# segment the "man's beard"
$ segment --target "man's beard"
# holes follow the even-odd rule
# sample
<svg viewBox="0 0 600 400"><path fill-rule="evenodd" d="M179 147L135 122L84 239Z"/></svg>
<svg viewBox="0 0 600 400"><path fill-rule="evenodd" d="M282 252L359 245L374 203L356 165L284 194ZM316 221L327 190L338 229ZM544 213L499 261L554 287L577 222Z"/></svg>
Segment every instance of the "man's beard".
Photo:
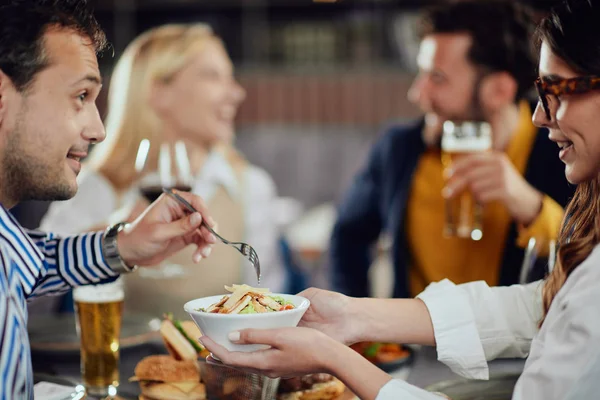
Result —
<svg viewBox="0 0 600 400"><path fill-rule="evenodd" d="M1 174L4 194L15 201L34 200L64 200L72 198L77 190L62 179L63 171L54 169L42 162L44 155L42 150L43 146L40 146L39 154L30 154L32 151L24 141L24 112L19 112L14 130L9 135L6 147L1 157L2 163Z"/></svg>

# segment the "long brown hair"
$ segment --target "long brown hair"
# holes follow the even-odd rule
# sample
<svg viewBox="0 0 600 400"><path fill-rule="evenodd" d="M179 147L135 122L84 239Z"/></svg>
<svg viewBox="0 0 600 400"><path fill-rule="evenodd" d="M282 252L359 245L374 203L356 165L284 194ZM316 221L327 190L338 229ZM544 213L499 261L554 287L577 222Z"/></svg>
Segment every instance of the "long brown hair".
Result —
<svg viewBox="0 0 600 400"><path fill-rule="evenodd" d="M600 10L599 0L568 0L552 10L551 14L540 22L537 33L538 45L543 41L549 46L553 53L562 59L576 72L583 75L600 75ZM574 270L585 260L600 241L600 178L596 177L590 181L579 184L574 197L567 208L559 237L559 249L556 266L545 282L543 290L544 319L547 314L553 300Z"/></svg>
<svg viewBox="0 0 600 400"><path fill-rule="evenodd" d="M560 245L555 268L546 280L543 289L544 318L547 313L554 298L572 272L588 257L594 248L600 241L600 182L597 178L591 181L582 183L578 186L574 197L567 208L559 238Z"/></svg>

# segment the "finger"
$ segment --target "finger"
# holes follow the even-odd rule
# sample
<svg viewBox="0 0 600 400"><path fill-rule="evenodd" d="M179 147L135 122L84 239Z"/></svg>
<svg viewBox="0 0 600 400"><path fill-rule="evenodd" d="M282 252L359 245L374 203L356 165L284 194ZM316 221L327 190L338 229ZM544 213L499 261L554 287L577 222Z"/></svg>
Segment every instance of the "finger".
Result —
<svg viewBox="0 0 600 400"><path fill-rule="evenodd" d="M447 178L449 178L455 175L461 175L467 172L472 169L488 163L490 159L489 153L476 153L474 154L468 155L460 157L453 161L452 165L444 172Z"/></svg>
<svg viewBox="0 0 600 400"><path fill-rule="evenodd" d="M476 196L480 196L487 192L494 191L502 191L501 186L496 182L492 180L487 181L485 180L479 180L481 181L476 181L471 184L470 187L471 192Z"/></svg>
<svg viewBox="0 0 600 400"><path fill-rule="evenodd" d="M487 165L480 164L480 167L474 167L469 170L465 170L461 172L455 172L448 181L442 193L445 198L454 198L468 188L472 186L474 182L483 181L489 181L495 178L497 174L497 170L493 165L485 164Z"/></svg>
<svg viewBox="0 0 600 400"><path fill-rule="evenodd" d="M208 258L210 255L212 251L212 247L205 244L201 245L197 245L197 248L194 253L192 258L193 262L198 263L204 258Z"/></svg>
<svg viewBox="0 0 600 400"><path fill-rule="evenodd" d="M192 205L197 211L201 213L205 221L209 226L213 227L215 224L215 222L210 215L210 213L203 200L201 197L196 195L189 192L176 191L178 195L182 197Z"/></svg>
<svg viewBox="0 0 600 400"><path fill-rule="evenodd" d="M217 243L217 239L215 235L209 230L204 226L202 225L199 230L199 233L203 239L205 241L212 244Z"/></svg>
<svg viewBox="0 0 600 400"><path fill-rule="evenodd" d="M229 366L235 366L245 368L258 368L257 370L264 372L260 367L261 365L265 365L265 353L272 350L261 350L253 352L231 352L224 347L218 344L211 339L205 336L204 336L199 339L203 346L207 349L223 363Z"/></svg>
<svg viewBox="0 0 600 400"><path fill-rule="evenodd" d="M502 199L503 193L501 190L496 189L494 190L487 191L479 195L479 197L478 201L483 204L486 204L493 201Z"/></svg>
<svg viewBox="0 0 600 400"><path fill-rule="evenodd" d="M471 184L475 182L484 180L487 181L494 179L499 175L497 168L492 165L482 165L477 168L473 168L473 169L464 174L464 178Z"/></svg>
<svg viewBox="0 0 600 400"><path fill-rule="evenodd" d="M245 330L229 332L228 339L232 342L238 344L261 344L268 345L272 347L278 347L278 341L279 333L280 329L245 329Z"/></svg>
<svg viewBox="0 0 600 400"><path fill-rule="evenodd" d="M196 245L197 249L204 257L208 257L211 251L214 244L213 242L209 242L205 236L209 236L207 233L203 234L200 229L195 229L197 230L186 236L185 235L184 240L185 244L188 245L192 244Z"/></svg>
<svg viewBox="0 0 600 400"><path fill-rule="evenodd" d="M306 298L310 300L311 298L317 294L317 293L321 290L313 287L310 287L298 293L298 296L301 296Z"/></svg>
<svg viewBox="0 0 600 400"><path fill-rule="evenodd" d="M203 257L201 251L200 251L201 249L198 245L197 248L192 256L192 261L195 263L200 263Z"/></svg>
<svg viewBox="0 0 600 400"><path fill-rule="evenodd" d="M442 196L447 199L451 199L455 197L464 191L468 186L468 182L465 178L461 176L455 175L445 186L442 191Z"/></svg>
<svg viewBox="0 0 600 400"><path fill-rule="evenodd" d="M160 229L156 230L155 238L160 241L167 241L178 237L182 237L190 234L197 230L202 222L202 215L199 213L192 213L172 222L165 224L161 224Z"/></svg>

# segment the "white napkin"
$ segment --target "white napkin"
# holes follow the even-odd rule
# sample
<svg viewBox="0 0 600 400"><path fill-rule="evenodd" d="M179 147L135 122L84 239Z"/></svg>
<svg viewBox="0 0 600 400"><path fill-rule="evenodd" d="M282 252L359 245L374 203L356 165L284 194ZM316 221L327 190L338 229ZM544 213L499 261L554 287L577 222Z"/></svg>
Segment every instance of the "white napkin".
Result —
<svg viewBox="0 0 600 400"><path fill-rule="evenodd" d="M34 400L58 400L71 399L71 395L75 393L75 389L76 388L42 381L34 385Z"/></svg>

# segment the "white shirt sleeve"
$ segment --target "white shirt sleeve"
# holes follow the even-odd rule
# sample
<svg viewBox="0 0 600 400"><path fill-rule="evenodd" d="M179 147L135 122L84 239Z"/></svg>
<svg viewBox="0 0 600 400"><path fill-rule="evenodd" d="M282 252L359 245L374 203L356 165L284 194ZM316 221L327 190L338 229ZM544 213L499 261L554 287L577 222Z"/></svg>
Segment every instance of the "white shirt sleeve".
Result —
<svg viewBox="0 0 600 400"><path fill-rule="evenodd" d="M69 200L53 202L41 222L40 230L53 232L63 236L83 232L103 224L108 224L110 216L117 209L117 196L111 184L103 177L95 171L88 170L83 172L78 180L78 190L75 196Z"/></svg>
<svg viewBox="0 0 600 400"><path fill-rule="evenodd" d="M474 282L457 286L447 279L429 286L419 297L428 308L433 324L439 361L447 365L456 373L467 378L482 379L489 379L488 360L501 357L524 357L528 355L531 342L537 331L537 325L542 316L541 295L541 282L535 282L528 285L516 285L509 287L490 287L484 282Z"/></svg>
<svg viewBox="0 0 600 400"><path fill-rule="evenodd" d="M439 394L433 393L409 384L401 380L393 379L381 388L375 400L436 400L447 399L447 397Z"/></svg>
<svg viewBox="0 0 600 400"><path fill-rule="evenodd" d="M596 248L590 257L581 264L577 268L570 276L555 298L540 332L532 345L531 353L524 370L515 388L513 400L556 400L595 399L599 397L600 389L600 320L599 316L600 294L599 286L600 276L598 269L600 261L600 249Z"/></svg>
<svg viewBox="0 0 600 400"><path fill-rule="evenodd" d="M261 271L261 285L269 289L273 292L280 292L285 289L284 285L286 280L283 264L279 249L278 241L280 232L273 215L276 197L276 187L274 182L267 172L255 166L249 165L246 172L244 190L246 195L245 199L246 239L256 250L260 257ZM246 281L251 282L256 280L256 276L251 268L246 268L245 273Z"/></svg>

